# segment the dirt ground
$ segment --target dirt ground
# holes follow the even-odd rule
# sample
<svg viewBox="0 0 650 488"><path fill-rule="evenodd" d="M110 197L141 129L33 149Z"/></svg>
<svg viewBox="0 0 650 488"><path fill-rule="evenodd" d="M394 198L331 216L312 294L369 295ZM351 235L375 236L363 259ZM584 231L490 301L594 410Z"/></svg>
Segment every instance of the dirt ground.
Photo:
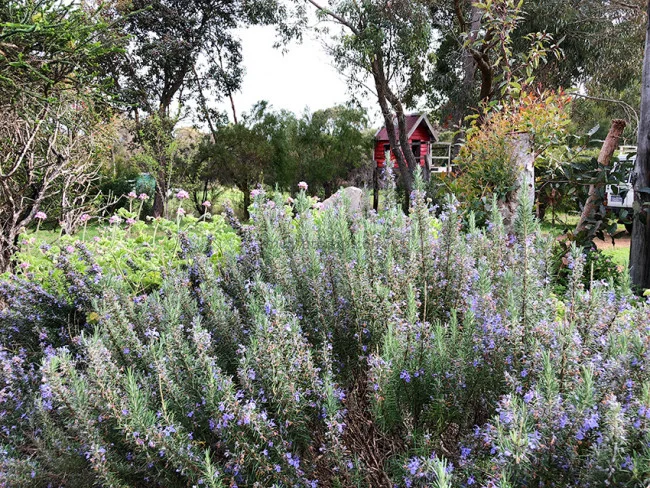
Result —
<svg viewBox="0 0 650 488"><path fill-rule="evenodd" d="M615 248L617 249L624 248L629 249L630 245L631 237L627 232L620 232L615 235L614 244L612 242L611 237L607 236L607 240L603 241L597 238L594 241L599 249L603 249L603 250Z"/></svg>

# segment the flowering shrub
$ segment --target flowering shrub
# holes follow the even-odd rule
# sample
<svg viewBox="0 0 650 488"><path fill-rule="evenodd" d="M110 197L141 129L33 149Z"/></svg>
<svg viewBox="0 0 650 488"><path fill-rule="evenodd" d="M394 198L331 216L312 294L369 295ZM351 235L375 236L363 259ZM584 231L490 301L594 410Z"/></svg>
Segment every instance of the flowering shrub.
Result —
<svg viewBox="0 0 650 488"><path fill-rule="evenodd" d="M518 132L528 133L531 138L536 167L545 164L542 157L548 149L561 146L567 137L567 128L570 122L568 107L571 99L565 94L561 92L523 93L518 97L500 105L489 105L479 119L474 119L466 135L467 140L455 161L459 169L457 176L451 179L443 177L433 185L446 185L456 194L464 196L464 205L481 217L485 206L494 194L501 201L510 201L521 169L513 156L512 149L512 135Z"/></svg>
<svg viewBox="0 0 650 488"><path fill-rule="evenodd" d="M650 306L632 299L628 287L615 288L604 282L583 286L584 258L575 247L567 263L572 273L564 296L556 295L548 259L552 243L537 230L530 203L522 200L513 235L507 235L495 209L485 230L471 222L464 233L453 200L436 219L418 182L408 217L393 203L382 214L351 214L344 200L320 212L302 189L291 205L255 192L251 225L241 225L230 212L228 219L241 238L241 251L226 250L222 261L214 261L201 243L183 237L180 247L182 260L170 263L158 289L134 292L119 274L63 273L70 284L62 298L27 280L14 279L2 284L2 295L9 306L0 317L2 329L21 332L3 335L0 405L3 420L0 482L10 486L322 486L549 487L644 486L650 476L650 397L648 333ZM28 318L32 328L19 321L13 310Z"/></svg>
<svg viewBox="0 0 650 488"><path fill-rule="evenodd" d="M176 220L156 219L149 226L138 218L138 213L123 208L108 219L109 226L100 228L100 235L87 240L84 231L82 236L63 236L53 244L41 243L28 235L23 235L21 251L14 257L23 276L48 288L66 286L61 280L62 270L60 261L65 260L77 273L98 275L107 274L120 276L137 292L147 291L160 285L165 270L179 265L182 260L179 256L180 245L179 232L190 235L195 239L202 239L211 248L211 259L217 261L238 248L238 237L221 216L211 216L208 220L207 213L199 219L192 216L179 213Z"/></svg>

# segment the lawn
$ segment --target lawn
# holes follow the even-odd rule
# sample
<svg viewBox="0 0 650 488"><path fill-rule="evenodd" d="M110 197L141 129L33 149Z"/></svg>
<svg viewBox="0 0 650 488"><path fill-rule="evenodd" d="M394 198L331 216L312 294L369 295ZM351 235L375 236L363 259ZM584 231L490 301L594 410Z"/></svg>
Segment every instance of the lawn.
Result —
<svg viewBox="0 0 650 488"><path fill-rule="evenodd" d="M602 250L603 254L611 257L615 264L624 268L627 268L629 260L629 236L626 231L624 225L619 224L617 230L615 241L615 246L611 247L611 241L603 241L599 239L595 240L597 246ZM555 225L547 221L543 221L540 226L543 233L551 234L555 236L559 236L573 230L577 224L580 216L576 213L557 213L555 219Z"/></svg>
<svg viewBox="0 0 650 488"><path fill-rule="evenodd" d="M627 268L629 261L629 247L616 247L612 248L603 250L603 254L610 256L615 263L620 266Z"/></svg>

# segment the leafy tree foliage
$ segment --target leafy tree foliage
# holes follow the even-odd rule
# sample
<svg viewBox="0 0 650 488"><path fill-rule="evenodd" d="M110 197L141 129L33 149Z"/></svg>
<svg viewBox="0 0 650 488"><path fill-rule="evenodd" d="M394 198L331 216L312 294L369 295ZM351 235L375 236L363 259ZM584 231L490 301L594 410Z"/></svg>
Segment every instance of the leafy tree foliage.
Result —
<svg viewBox="0 0 650 488"><path fill-rule="evenodd" d="M367 131L368 123L365 113L360 110L340 106L317 111L312 114L306 113L299 122L297 140L299 167L296 175L298 180L309 181L312 190L322 188L326 197L330 196L333 192L337 190L338 182L345 178L353 170L368 162L373 142L372 134Z"/></svg>
<svg viewBox="0 0 650 488"><path fill-rule="evenodd" d="M299 181L309 181L311 191L329 196L355 170L370 162L369 157L372 145L372 137L368 130L368 119L364 111L360 109L338 106L312 113L306 111L299 120L294 114L284 111L273 111L266 102L259 102L249 114L244 114L240 124L223 124L211 134L205 137L194 162L186 173L196 195L201 194L205 200L210 192L220 185L234 185L244 193L245 216L250 202L250 191L258 184L276 185L284 190L294 188Z"/></svg>
<svg viewBox="0 0 650 488"><path fill-rule="evenodd" d="M636 60L641 56L643 33L643 8L640 1L623 2L602 0L590 2L549 0L520 2L516 1L474 2L470 0L431 2L431 17L434 29L441 34L434 70L430 73L430 104L442 107L442 119L457 125L482 100L499 94L492 91L494 78L499 72L490 60L503 59L496 30L490 31L490 22L495 17L502 17L501 29L508 25L507 19L516 19L509 35L510 51L515 57L529 54L534 41L553 39L561 49L562 57L549 56L535 68L535 81L545 89L568 88L580 84L588 86L589 92L597 95L605 89L622 90L640 72Z"/></svg>
<svg viewBox="0 0 650 488"><path fill-rule="evenodd" d="M516 50L526 50L525 35L536 32L547 32L553 35L559 42L564 55L561 60L551 59L538 73L537 79L547 87L566 87L575 86L579 83L587 83L592 86L599 84L621 90L640 74L639 58L642 54L644 33L643 24L643 2L636 0L627 2L600 0L586 2L576 1L544 0L535 2L529 1L523 5L524 16L513 37Z"/></svg>
<svg viewBox="0 0 650 488"><path fill-rule="evenodd" d="M589 94L606 100L593 100L591 105L622 108L616 94L636 79L643 38L643 2L639 0L627 2L600 0L591 2L547 0L538 1L508 0L485 1L461 0L423 0L412 2L362 2L330 1L326 3L304 0L300 5L312 5L323 19L331 21L336 27L324 32L335 60L350 78L351 86L364 92L373 91L389 126L393 126L393 114L399 115L403 108L415 107L425 97L430 108L439 109L441 119L452 128L464 125L465 116L478 111L480 101L499 100L513 91L534 89L553 90L581 85L587 87ZM402 149L406 164L409 155L405 145ZM594 125L591 120L580 129L587 130ZM394 150L400 138L398 122ZM631 53L622 59L620 52Z"/></svg>
<svg viewBox="0 0 650 488"><path fill-rule="evenodd" d="M235 185L243 194L244 217L248 218L248 208L250 204L250 194L256 183L270 182L271 162L271 146L261 132L254 125L250 127L243 124L231 124L218 129L216 141L206 140L199 152L198 161L201 166L200 177L206 184L218 182L225 185Z"/></svg>
<svg viewBox="0 0 650 488"><path fill-rule="evenodd" d="M109 114L110 98L106 92L110 82L101 69L102 64L118 51L119 45L111 25L104 20L102 8L81 7L76 3L63 3L52 0L3 2L0 8L0 166L0 271L8 267L21 229L30 224L49 196L63 188L81 188L96 172L98 150L101 146L99 123L104 115Z"/></svg>
<svg viewBox="0 0 650 488"><path fill-rule="evenodd" d="M297 149L297 141L299 121L295 114L286 110L273 110L266 101L260 101L252 110L251 117L254 121L258 131L269 142L271 149L271 165L273 169L273 183L285 189L292 188L297 183L296 174L301 155Z"/></svg>
<svg viewBox="0 0 650 488"><path fill-rule="evenodd" d="M629 2L607 1L581 2L562 2L555 0L527 3L524 8L526 13L514 40L517 48L524 43L519 39L519 32L547 31L560 41L563 57L561 61L552 60L538 72L537 80L547 87L568 87L582 85L588 98L578 97L573 105L572 119L576 124L577 132L586 132L596 125L601 127L593 136L604 140L612 119L621 118L629 123L623 136L630 141L635 138L638 125L638 116L636 112L640 103L640 94L641 65L639 61L643 55L644 25L644 4L642 0L634 0Z"/></svg>

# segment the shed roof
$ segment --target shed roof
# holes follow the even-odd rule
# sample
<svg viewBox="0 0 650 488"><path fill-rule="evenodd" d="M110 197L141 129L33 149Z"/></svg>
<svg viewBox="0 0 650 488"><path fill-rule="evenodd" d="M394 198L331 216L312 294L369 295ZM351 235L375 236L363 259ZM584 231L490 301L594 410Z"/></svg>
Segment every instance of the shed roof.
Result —
<svg viewBox="0 0 650 488"><path fill-rule="evenodd" d="M405 116L407 128L407 137L411 137L414 131L423 123L425 123L429 131L437 141L437 134L435 130L429 121L425 114L415 114L409 114ZM375 135L375 139L381 141L388 141L388 133L386 128L384 125Z"/></svg>

